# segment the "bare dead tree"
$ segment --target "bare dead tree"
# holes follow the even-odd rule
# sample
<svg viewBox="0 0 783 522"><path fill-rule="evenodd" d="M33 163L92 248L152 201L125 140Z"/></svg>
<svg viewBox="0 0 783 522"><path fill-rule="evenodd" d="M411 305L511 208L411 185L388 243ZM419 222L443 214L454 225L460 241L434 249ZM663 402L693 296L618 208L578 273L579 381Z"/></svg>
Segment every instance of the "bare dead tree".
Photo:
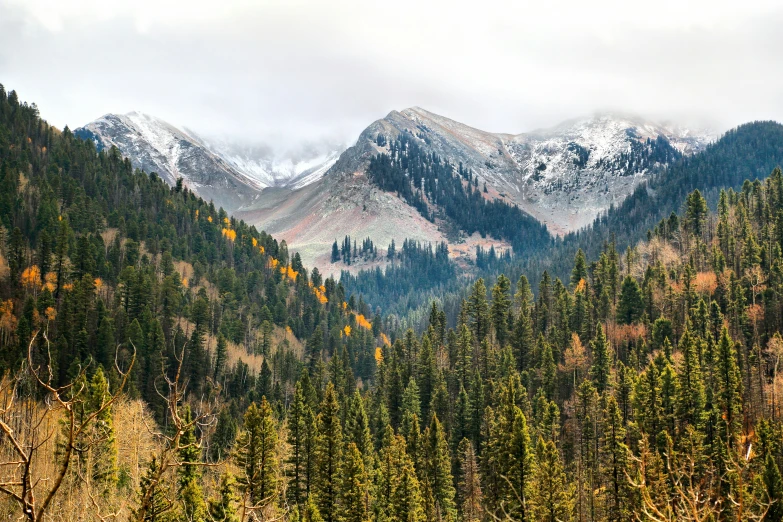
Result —
<svg viewBox="0 0 783 522"><path fill-rule="evenodd" d="M189 421L185 420L180 412L180 406L184 400L187 384L182 382L183 377L182 373L186 343L184 343L180 351L174 351L177 365L174 377L169 377L162 367L162 372L168 389L165 393L157 390L158 395L166 401L169 418L172 426L168 433L159 430L149 425L145 426L154 437L162 442L162 448L156 457L158 466L153 475L149 477L149 486L142 492L138 508L133 512L131 520L137 522L142 522L152 507L154 500L153 495L156 487L163 483L163 478L169 470L188 465L208 467L216 466L220 463L192 462L182 461L179 456L184 450L191 448L202 449L201 442L182 443L183 436L190 430L196 427L205 428L212 423L212 415L207 411L202 411L193 416ZM173 507L174 502L169 501L169 508Z"/></svg>
<svg viewBox="0 0 783 522"><path fill-rule="evenodd" d="M11 448L12 460L0 462L6 478L0 484L0 492L15 502L22 510L22 518L31 522L42 522L47 515L70 469L77 443L93 421L109 409L121 395L130 375L136 356L135 348L127 369L123 371L115 355L115 368L121 380L117 389L102 401L96 410L81 419L77 414L77 408L81 401L80 396L85 390L83 384L87 366L80 368L77 378L62 387L54 387L49 339L43 334L47 351L45 375L33 362L33 346L38 335L38 330L32 337L27 350L27 369L34 385L45 394L44 409L30 411L26 433L16 432L12 417L21 398L19 388L22 371L16 378L5 381L0 387L2 402L0 406L0 430L4 444ZM52 456L41 457L41 450L55 434L54 428L42 434L44 421L53 415L62 415L64 419L64 441L61 452ZM43 477L37 468L47 458L54 458L56 470L54 477Z"/></svg>
<svg viewBox="0 0 783 522"><path fill-rule="evenodd" d="M630 484L640 493L641 509L636 515L636 520L655 522L707 522L724 518L727 512L731 512L738 522L755 522L763 520L770 506L769 500L744 492L742 478L747 471L751 454L750 450L744 455L735 456L729 450L728 468L723 474L717 473L713 466L709 466L707 470L703 470L694 452L675 452L671 445L663 456L663 471L669 483L668 493L664 493L654 485L648 483L648 468L653 455L647 444L642 444L640 455L630 457L637 467L637 478L626 475ZM737 484L736 491L725 496L720 494L720 483L728 480L730 475L735 475Z"/></svg>

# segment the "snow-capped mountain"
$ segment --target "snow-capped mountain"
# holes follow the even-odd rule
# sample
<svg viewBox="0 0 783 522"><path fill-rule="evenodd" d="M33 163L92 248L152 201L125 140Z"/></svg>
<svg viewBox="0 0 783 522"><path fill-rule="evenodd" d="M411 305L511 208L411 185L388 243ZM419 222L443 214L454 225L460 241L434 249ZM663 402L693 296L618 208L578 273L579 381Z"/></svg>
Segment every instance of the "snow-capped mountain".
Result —
<svg viewBox="0 0 783 522"><path fill-rule="evenodd" d="M355 238L369 237L383 249L393 238L398 244L407 237L422 241L448 241L453 255L471 256L476 245L491 238L455 236L452 228L428 221L402 199L375 186L366 173L370 158L379 153L389 152L388 143L403 133L418 141L419 145L453 164L470 169L487 188L486 197L517 205L547 226L551 232L561 234L576 230L591 223L597 215L623 199L658 167L681 156L702 150L715 137L711 132L694 131L632 117L605 114L569 121L550 129L518 134L493 133L480 130L415 107L391 113L367 127L360 135L355 145L346 149L323 177L316 182L298 190L265 191L257 200L240 211L239 216L287 241L290 248L299 251L306 263L327 272L337 270L329 264L330 244L348 234ZM496 249L510 248L508 244L496 242Z"/></svg>
<svg viewBox="0 0 783 522"><path fill-rule="evenodd" d="M137 167L148 172L155 172L172 185L181 177L186 185L198 194L229 210L235 210L253 201L264 188L281 186L299 188L318 180L334 163L344 147L324 145L306 145L294 150L278 151L262 144L240 144L224 139L205 138L190 130L178 128L157 117L137 112L125 114L108 114L76 130L77 135L94 141L99 149L114 146Z"/></svg>
<svg viewBox="0 0 783 522"><path fill-rule="evenodd" d="M418 140L421 146L434 152L455 165L461 163L479 177L479 183L486 183L489 195L517 205L547 225L552 232L560 234L575 230L591 223L596 216L622 200L657 168L668 163L683 154L691 154L701 150L716 137L712 133L701 130L693 131L673 125L660 124L637 117L603 114L567 121L553 128L518 134L491 133L476 129L420 108L415 107L399 111L393 111L385 118L374 123L364 131L354 149L344 153L361 162L381 149L376 143L379 134L392 139L404 132ZM356 168L358 164L350 164L348 169Z"/></svg>
<svg viewBox="0 0 783 522"><path fill-rule="evenodd" d="M649 177L656 169L682 156L702 150L714 137L713 133L652 122L638 117L604 114L567 121L553 128L518 134L485 132L416 107L390 113L365 128L354 145L345 149L327 144L308 145L282 151L266 145L207 138L144 114L107 115L75 131L84 137L95 140L99 147L115 146L137 166L149 172L155 171L172 184L180 176L193 191L284 240L301 254L306 263L328 271L330 244L347 234L355 238L369 237L383 249L393 238L398 244L408 237L423 241L449 241L453 252L469 253L489 238L456 236L452 225L427 220L401 198L380 189L365 175L371 156L388 151L389 143L403 133L450 163L470 170L486 188L485 197L516 205L546 225L552 233L563 234L590 224L599 214L628 196L638 184ZM509 248L500 241L495 248Z"/></svg>

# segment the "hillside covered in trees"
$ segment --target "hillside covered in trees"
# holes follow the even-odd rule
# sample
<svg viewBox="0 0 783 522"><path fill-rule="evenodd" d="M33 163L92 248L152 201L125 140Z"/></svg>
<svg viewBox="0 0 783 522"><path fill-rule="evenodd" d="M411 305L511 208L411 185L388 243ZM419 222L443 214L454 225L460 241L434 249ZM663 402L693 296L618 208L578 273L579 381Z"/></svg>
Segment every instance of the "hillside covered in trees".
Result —
<svg viewBox="0 0 783 522"><path fill-rule="evenodd" d="M370 162L367 172L368 178L381 189L396 193L429 220L444 219L455 223L458 229L469 235L478 232L484 237L488 235L509 241L516 251L538 252L551 245L552 239L545 226L515 206L510 205L501 200L484 197L486 186L479 187L478 178L460 164L456 167L434 154L422 150L411 136L403 133L396 140L389 142L380 134L377 139L379 145L389 146L389 154L377 154Z"/></svg>
<svg viewBox="0 0 783 522"><path fill-rule="evenodd" d="M597 218L590 227L554 240L549 247L515 249L512 259L500 255L496 260L477 252L473 276L492 281L502 272L514 281L522 274L537 274L547 270L551 275L563 278L568 277L576 253L580 248L590 258L599 256L606 243L613 241L617 249L622 250L642 239L663 219L680 211L688 193L697 189L703 194L711 208L716 208L720 189L730 187L741 188L744 182L767 176L778 165L783 164L783 125L773 122L751 122L728 132L704 151L691 156L668 155L669 165L655 173L649 181L641 185L626 199ZM458 312L457 304L464 295L465 281L443 281L436 287L424 286L421 291L414 290L402 300L395 294L375 293L375 288L390 288L396 285L395 280L415 278L415 274L402 273L398 270L389 275L394 280L382 281L376 272L371 279L367 276L344 280L347 293L365 294L365 299L373 305L401 317L410 324L422 325L427 313L427 299L437 298L444 303L450 325L455 323ZM413 311L405 306L409 304L413 305Z"/></svg>
<svg viewBox="0 0 783 522"><path fill-rule="evenodd" d="M480 277L464 290L451 323L442 303L432 301L423 331L400 331L337 283L307 270L280 242L237 221L178 186L170 187L155 176L135 171L114 151L97 152L92 144L48 126L31 107L0 88L0 218L3 230L0 270L0 397L0 514L23 520L268 521L658 521L783 520L783 435L778 368L783 347L783 173L770 166L767 178L718 192L716 213L699 190L683 195L682 212L651 223L647 237L622 249L606 240L595 254L576 250L565 278L542 271L535 295L527 276L497 276L489 288ZM397 261L430 259L425 277L441 278L443 252L407 243ZM409 279L388 290L404 297L424 280Z"/></svg>

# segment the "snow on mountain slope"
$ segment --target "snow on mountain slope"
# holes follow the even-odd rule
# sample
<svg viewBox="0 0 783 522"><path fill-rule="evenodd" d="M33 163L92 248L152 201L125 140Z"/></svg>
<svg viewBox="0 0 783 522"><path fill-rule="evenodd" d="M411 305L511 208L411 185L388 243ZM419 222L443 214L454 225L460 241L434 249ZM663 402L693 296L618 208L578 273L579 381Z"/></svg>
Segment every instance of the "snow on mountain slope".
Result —
<svg viewBox="0 0 783 522"><path fill-rule="evenodd" d="M485 132L415 107L398 112L394 111L384 119L388 125L373 124L374 131L391 130L391 138L402 132L408 132L420 140L421 144L456 165L461 162L478 176L479 182L487 184L490 195L517 205L547 225L552 232L560 234L569 232L590 224L599 214L626 197L657 168L675 159L681 154L689 154L702 150L714 137L712 133L653 123L637 117L607 114L567 121L553 128L515 135Z"/></svg>
<svg viewBox="0 0 783 522"><path fill-rule="evenodd" d="M334 164L343 148L330 145L304 146L295 151L278 151L263 145L242 145L226 140L206 139L187 129L180 129L156 117L137 112L122 115L108 114L74 131L78 136L95 141L99 148L116 146L124 156L130 158L134 166L149 172L156 172L172 186L180 176L186 185L200 195L229 210L234 210L253 201L264 188L276 186L302 187L317 180Z"/></svg>
<svg viewBox="0 0 783 522"><path fill-rule="evenodd" d="M591 223L596 216L624 198L659 166L684 153L688 154L702 149L713 137L706 132L692 132L627 116L603 115L569 121L550 129L521 134L489 133L415 107L391 113L367 127L353 146L348 148L320 180L299 190L265 191L256 201L240 210L238 216L282 238L310 264L326 272L340 270L329 263L330 243L348 234L357 239L369 237L382 249L393 239L413 238L422 241L448 241L453 253L475 251L474 239L458 233L444 221L429 222L395 194L382 191L369 180L366 173L370 158L389 149L378 145L379 134L391 140L404 133L419 141L419 145L453 164L470 168L487 187L487 196L515 204L544 223L555 233L566 233ZM509 246L497 241L496 248L503 250Z"/></svg>

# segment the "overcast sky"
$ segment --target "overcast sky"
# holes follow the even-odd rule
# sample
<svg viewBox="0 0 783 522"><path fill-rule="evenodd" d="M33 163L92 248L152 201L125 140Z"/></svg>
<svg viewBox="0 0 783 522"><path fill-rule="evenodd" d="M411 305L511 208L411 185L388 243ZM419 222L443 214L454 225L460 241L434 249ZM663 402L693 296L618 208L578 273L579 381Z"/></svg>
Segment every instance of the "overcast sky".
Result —
<svg viewBox="0 0 783 522"><path fill-rule="evenodd" d="M251 140L354 140L362 129L391 110L416 105L485 130L515 133L555 124L564 119L605 110L625 111L659 119L692 120L706 119L721 130L751 119L783 119L783 8L779 0L734 2L679 0L640 2L601 0L476 1L270 0L132 0L0 0L0 83L38 105L43 116L55 125L77 127L109 112L144 111L208 135L235 135Z"/></svg>

